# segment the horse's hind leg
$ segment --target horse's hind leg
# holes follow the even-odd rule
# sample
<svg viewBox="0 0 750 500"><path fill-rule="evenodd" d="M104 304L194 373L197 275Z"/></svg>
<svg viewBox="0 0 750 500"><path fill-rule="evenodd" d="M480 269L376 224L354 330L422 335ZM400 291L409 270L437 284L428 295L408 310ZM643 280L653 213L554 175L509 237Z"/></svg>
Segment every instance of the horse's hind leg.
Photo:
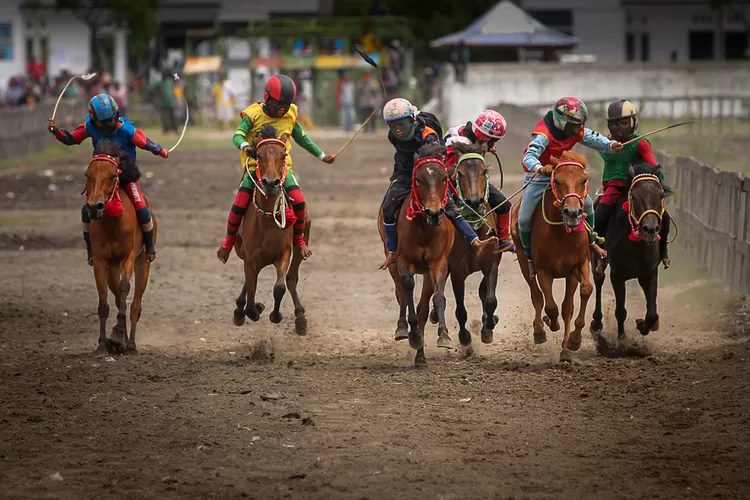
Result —
<svg viewBox="0 0 750 500"><path fill-rule="evenodd" d="M109 350L109 344L106 335L106 324L109 313L109 307L107 301L109 271L107 262L99 261L95 259L93 263L93 269L98 295L98 307L97 311L99 319L99 332L97 352L104 352Z"/></svg>
<svg viewBox="0 0 750 500"><path fill-rule="evenodd" d="M565 296L562 305L562 313L564 332L562 343L562 350L560 356L560 362L572 362L573 359L570 347L571 331L570 325L574 310L574 298L576 289L578 285L578 279L573 276L567 276L566 281ZM578 344L580 345L580 339Z"/></svg>
<svg viewBox="0 0 750 500"><path fill-rule="evenodd" d="M465 306L465 277L459 276L454 272L451 276L452 287L456 304L455 314L459 327L459 334L458 332L459 343L463 346L468 346L472 343L471 333L466 327L468 316ZM433 313L437 310L433 308Z"/></svg>
<svg viewBox="0 0 750 500"><path fill-rule="evenodd" d="M625 306L626 292L626 288L625 281L619 278L613 268L610 268L610 280L615 296L615 316L617 321L618 339L622 339L625 338L625 332L624 325L627 318L627 311Z"/></svg>
<svg viewBox="0 0 750 500"><path fill-rule="evenodd" d="M648 335L648 332L659 330L659 317L657 311L658 271L650 275L638 278L639 283L645 295L646 301L646 315L645 319L637 319L636 324L637 328L642 335Z"/></svg>
<svg viewBox="0 0 750 500"><path fill-rule="evenodd" d="M240 293L236 300L236 307L233 313L233 324L236 326L242 326L245 322L245 311L247 300L247 292L244 284Z"/></svg>
<svg viewBox="0 0 750 500"><path fill-rule="evenodd" d="M303 260L301 252L298 248L294 248L291 264L286 276L286 285L289 291L293 301L295 316L295 333L299 335L307 335L307 323L305 313L305 308L302 303L297 288L299 280L299 269ZM310 221L309 217L306 221L306 229L305 240L309 245Z"/></svg>
<svg viewBox="0 0 750 500"><path fill-rule="evenodd" d="M256 268L252 261L246 260L244 262L245 284L244 289L246 293L246 298L245 313L248 318L255 322L260 319L260 315L266 307L261 302L255 302L255 298L257 289L257 284L258 274L260 270Z"/></svg>
<svg viewBox="0 0 750 500"><path fill-rule="evenodd" d="M269 320L274 323L280 323L282 320L282 315L280 311L282 300L286 292L286 285L285 278L289 269L291 255L292 251L287 251L273 264L276 270L277 278L273 288L274 306L273 310L269 316Z"/></svg>
<svg viewBox="0 0 750 500"><path fill-rule="evenodd" d="M142 299L147 287L151 264L148 260L145 252L143 252L136 258L135 265L135 287L133 300L130 309L130 333L126 348L126 353L133 354L137 353L136 340L136 329L142 313Z"/></svg>
<svg viewBox="0 0 750 500"><path fill-rule="evenodd" d="M605 273L598 273L595 269L593 272L596 295L595 296L595 308L590 326L590 330L592 334L600 334L603 329L602 296L602 290L606 275ZM593 266L596 266L595 261L594 262Z"/></svg>

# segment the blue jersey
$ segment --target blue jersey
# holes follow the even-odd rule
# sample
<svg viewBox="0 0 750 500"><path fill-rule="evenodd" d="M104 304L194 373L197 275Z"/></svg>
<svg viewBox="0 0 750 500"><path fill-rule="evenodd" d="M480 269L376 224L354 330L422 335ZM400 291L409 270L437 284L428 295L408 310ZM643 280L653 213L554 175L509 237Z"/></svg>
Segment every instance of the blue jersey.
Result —
<svg viewBox="0 0 750 500"><path fill-rule="evenodd" d="M102 140L111 140L117 143L122 149L126 153L135 161L137 148L133 141L136 129L132 122L123 117L119 118L120 125L113 135L105 135L94 126L89 115L85 121L85 126L86 132L91 139L94 151Z"/></svg>

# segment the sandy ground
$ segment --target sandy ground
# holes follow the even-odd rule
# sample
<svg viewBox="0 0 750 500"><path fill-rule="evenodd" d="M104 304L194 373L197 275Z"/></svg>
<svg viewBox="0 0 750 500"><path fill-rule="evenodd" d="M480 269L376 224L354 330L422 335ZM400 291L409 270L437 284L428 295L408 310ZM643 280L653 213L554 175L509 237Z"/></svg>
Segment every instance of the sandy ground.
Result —
<svg viewBox="0 0 750 500"><path fill-rule="evenodd" d="M0 483L3 498L35 499L134 498L593 498L749 498L750 344L723 319L716 288L702 281L677 280L660 288L661 330L644 339L635 331L634 320L643 314L644 303L636 284L629 286L627 331L642 357L600 357L589 335L571 366L558 364L560 333L553 333L545 346L532 344L530 296L513 257L503 258L498 289L500 322L492 346L479 343L478 276L468 280L467 301L475 347L473 355L437 348L434 325L426 333L428 368L415 369L408 343L392 341L397 312L390 275L377 269L384 256L374 220L391 168L392 149L383 138L360 137L333 165L327 166L295 148L295 170L311 205L313 258L303 264L300 291L308 313L310 335L298 338L293 332L291 298L285 297L282 324L270 324L266 312L258 323L232 326L234 299L242 285L241 264L234 254L225 266L215 259L240 173L233 150L178 150L168 161L142 156L143 186L159 220L159 244L139 328L139 355L115 358L93 355L97 337L96 293L79 230L80 192L88 147L78 156L1 173L0 180ZM263 271L258 299L271 305L272 270ZM611 291L606 284L605 332L614 334ZM448 292L448 323L456 338L453 296ZM321 146L334 152L342 139L323 136ZM521 179L506 172L506 192L515 191ZM680 273L681 262L666 273Z"/></svg>

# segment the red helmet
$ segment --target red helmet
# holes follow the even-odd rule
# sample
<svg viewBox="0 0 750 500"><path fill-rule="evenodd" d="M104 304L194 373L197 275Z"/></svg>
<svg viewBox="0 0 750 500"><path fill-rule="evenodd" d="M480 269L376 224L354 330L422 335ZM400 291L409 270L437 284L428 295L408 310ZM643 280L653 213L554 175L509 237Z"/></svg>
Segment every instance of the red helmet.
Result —
<svg viewBox="0 0 750 500"><path fill-rule="evenodd" d="M278 75L274 75L267 80L264 91L264 99L267 103L270 97L282 103L288 104L294 102L296 95L296 86L292 79L285 75L282 74Z"/></svg>
<svg viewBox="0 0 750 500"><path fill-rule="evenodd" d="M478 139L488 141L492 139L501 139L506 133L507 123L503 116L498 112L494 110L484 110L472 124L472 131Z"/></svg>

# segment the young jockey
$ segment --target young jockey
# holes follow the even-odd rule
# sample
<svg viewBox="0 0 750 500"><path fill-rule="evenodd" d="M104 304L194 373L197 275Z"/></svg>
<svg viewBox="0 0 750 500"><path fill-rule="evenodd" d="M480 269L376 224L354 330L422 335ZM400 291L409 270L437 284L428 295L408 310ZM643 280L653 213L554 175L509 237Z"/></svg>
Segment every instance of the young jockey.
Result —
<svg viewBox="0 0 750 500"><path fill-rule="evenodd" d="M654 166L658 166L658 162L655 157L649 140L645 138L626 145L620 154L604 153L599 154L604 159L603 180L604 191L596 209L596 233L601 236L605 235L609 219L618 200L626 193L630 183L629 172L630 165L645 163ZM635 132L638 126L637 111L631 102L623 98L610 104L607 110L607 122L611 138L623 143L641 136ZM671 264L668 254L667 243L671 220L666 210L663 215L660 236L660 258L665 268L669 268ZM606 259L600 259L597 270L603 272L606 267ZM664 176L660 169L658 174L660 180L663 184Z"/></svg>
<svg viewBox="0 0 750 500"><path fill-rule="evenodd" d="M163 158L168 158L168 150L153 142L141 131L125 118L119 116L119 109L114 99L109 94L97 94L88 103L89 116L71 132L58 128L55 120L50 118L48 122L48 128L59 142L69 146L81 144L85 139L90 137L95 151L99 142L106 139L114 141L135 161L137 148L143 149ZM131 182L122 186L136 209L137 218L142 228L144 244L149 261L154 261L156 254L152 218L138 182ZM84 205L81 210L83 233L83 237L87 247L88 263L92 266L92 258L89 225L91 221L88 211Z"/></svg>
<svg viewBox="0 0 750 500"><path fill-rule="evenodd" d="M505 135L507 128L507 123L501 114L493 110L485 110L473 121L449 128L444 137L446 148L446 165L450 170L457 165L458 156L454 154L452 145L457 141L468 141L474 144L481 142L487 143L489 152L496 152L496 142ZM490 182L489 187L489 203L496 215L496 229L500 241L499 248L501 252L512 251L514 247L510 233L510 225L511 203L506 201L504 194ZM499 205L500 209L495 210Z"/></svg>
<svg viewBox="0 0 750 500"><path fill-rule="evenodd" d="M293 245L300 248L304 259L312 254L304 240L304 234L306 214L306 204L304 196L294 177L290 152L292 146L291 138L304 149L326 163L334 163L335 155L326 154L307 136L298 122L298 108L293 102L296 96L296 87L292 79L285 75L275 75L267 80L264 91L264 102L253 103L239 114L242 118L233 137L233 144L241 151L241 161L243 172L247 160L251 173L255 171L254 149L260 132L264 125L269 124L275 127L279 136L287 135L286 146L288 171L283 187L287 194L292 200L292 207L296 216L293 231ZM252 196L254 185L251 179L245 173L229 214L226 237L217 252L217 258L225 264L236 240L238 230Z"/></svg>
<svg viewBox="0 0 750 500"><path fill-rule="evenodd" d="M389 254L381 266L381 269L386 269L396 261L396 252L398 243L396 214L403 204L404 200L410 195L412 187L412 172L414 168L414 156L421 146L428 143L441 142L441 138L436 131L427 124L426 120L408 100L401 98L394 98L387 102L383 111L384 119L389 127L388 139L395 148L394 161L394 169L389 187L383 201L384 230L386 237L386 244ZM480 254L496 248L498 240L494 237L481 241L469 224L461 215L452 197L449 197L444 212L457 229Z"/></svg>
<svg viewBox="0 0 750 500"><path fill-rule="evenodd" d="M532 139L525 149L522 160L522 165L526 175L524 183L529 182L533 175L550 162L552 156L560 158L563 152L570 150L578 143L601 152L618 152L622 150L622 144L607 138L596 132L584 127L588 116L586 104L577 97L563 97L554 106L537 124L532 133ZM525 189L519 209L519 234L524 250L525 255L531 266L531 229L534 212L544 192L550 186L550 178L537 176ZM583 206L589 226L594 227L595 217L592 198L588 195ZM589 235L590 243L594 251L603 258L606 254ZM531 267L531 275L535 275Z"/></svg>

